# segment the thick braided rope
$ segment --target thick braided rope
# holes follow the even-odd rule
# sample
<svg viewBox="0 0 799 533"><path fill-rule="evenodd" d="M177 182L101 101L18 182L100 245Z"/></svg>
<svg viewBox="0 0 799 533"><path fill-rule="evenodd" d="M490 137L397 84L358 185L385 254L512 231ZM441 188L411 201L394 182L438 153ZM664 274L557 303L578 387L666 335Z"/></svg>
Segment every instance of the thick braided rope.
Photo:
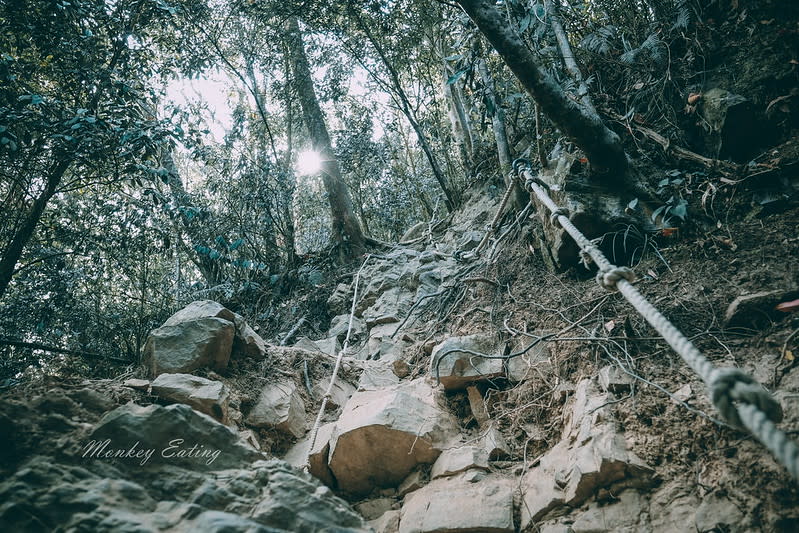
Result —
<svg viewBox="0 0 799 533"><path fill-rule="evenodd" d="M323 416L328 402L332 395L332 390L335 385L343 357L343 355L347 349L352 329L358 293L359 280L362 271L371 257L371 254L368 254L357 273L354 282L354 291L347 331L344 343L337 357L329 384L323 397L321 405L311 432L310 442L306 456L304 468L306 472L309 470L310 462L310 456L314 447Z"/></svg>
<svg viewBox="0 0 799 533"><path fill-rule="evenodd" d="M713 404L728 423L737 428L745 428L768 448L795 478L799 480L799 447L774 424L782 420L782 410L780 404L758 383L750 376L736 368L717 368L661 313L633 286L634 276L630 268L614 266L595 245L583 235L551 198L527 168L519 167L517 171L520 179L524 181L527 189L534 194L552 213L553 220L571 236L582 250L590 256L598 267L597 281L606 289L619 291L629 302L700 377L708 387Z"/></svg>

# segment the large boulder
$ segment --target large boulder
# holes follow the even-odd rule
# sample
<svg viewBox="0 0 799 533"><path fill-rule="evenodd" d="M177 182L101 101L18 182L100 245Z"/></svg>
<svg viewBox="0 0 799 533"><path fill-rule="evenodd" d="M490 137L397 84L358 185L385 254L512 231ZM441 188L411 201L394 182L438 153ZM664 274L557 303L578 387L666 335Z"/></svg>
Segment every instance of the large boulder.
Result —
<svg viewBox="0 0 799 533"><path fill-rule="evenodd" d="M407 495L401 510L399 533L456 533L461 532L510 533L515 532L513 514L513 498L514 484L512 480L494 475L488 475L476 482L466 478L469 474L462 474L458 476L436 479L420 489Z"/></svg>
<svg viewBox="0 0 799 533"><path fill-rule="evenodd" d="M147 340L144 351L143 360L151 376L157 376L163 373L190 373L198 368L209 367L215 370L225 370L230 358L235 329L231 321L214 317L203 317L173 325L166 325L152 331Z"/></svg>
<svg viewBox="0 0 799 533"><path fill-rule="evenodd" d="M295 383L290 380L283 380L264 387L256 404L247 415L246 422L249 426L260 428L272 428L298 438L304 434L306 429L305 406L301 395Z"/></svg>
<svg viewBox="0 0 799 533"><path fill-rule="evenodd" d="M446 390L459 390L474 382L490 380L504 375L503 362L501 358L493 359L485 358L474 354L484 354L490 356L498 357L502 355L504 350L504 343L499 342L495 336L487 334L474 334L460 337L451 337L433 348L430 370L430 375L437 378Z"/></svg>
<svg viewBox="0 0 799 533"><path fill-rule="evenodd" d="M82 458L89 460L108 461L113 460L122 464L140 467L149 465L170 464L205 471L241 467L252 461L263 458L261 454L240 440L236 432L207 415L196 411L187 405L175 404L165 407L158 405L140 406L132 403L120 407L106 414L91 431L89 439L82 451Z"/></svg>
<svg viewBox="0 0 799 533"><path fill-rule="evenodd" d="M356 495L368 494L375 488L396 487L417 465L433 463L450 440L457 434L458 429L456 421L443 404L442 395L421 378L384 389L355 393L346 405L337 423L337 427L331 440L329 465L341 491Z"/></svg>
<svg viewBox="0 0 799 533"><path fill-rule="evenodd" d="M219 381L212 380L188 374L177 374L165 373L158 376L151 384L152 394L171 401L188 405L197 410L211 416L224 423L228 422L228 407L230 395L227 387Z"/></svg>

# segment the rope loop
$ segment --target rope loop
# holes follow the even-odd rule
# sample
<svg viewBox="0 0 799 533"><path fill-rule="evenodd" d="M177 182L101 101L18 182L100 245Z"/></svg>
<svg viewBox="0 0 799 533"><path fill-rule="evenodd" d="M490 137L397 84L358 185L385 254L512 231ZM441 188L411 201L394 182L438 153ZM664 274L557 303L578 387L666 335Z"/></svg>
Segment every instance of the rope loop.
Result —
<svg viewBox="0 0 799 533"><path fill-rule="evenodd" d="M605 289L611 291L617 290L616 284L620 279L624 279L631 283L635 281L636 278L634 273L629 267L617 267L615 266L607 270L601 270L597 272L596 280L599 285Z"/></svg>
<svg viewBox="0 0 799 533"><path fill-rule="evenodd" d="M557 228L561 228L562 227L558 219L560 216L564 216L567 218L571 215L568 209L563 207L559 207L559 208L552 212L550 216L550 220L551 224Z"/></svg>
<svg viewBox="0 0 799 533"><path fill-rule="evenodd" d="M511 165L513 170L518 173L525 169L529 169L532 167L531 163L528 159L524 158L518 158L513 161Z"/></svg>
<svg viewBox="0 0 799 533"><path fill-rule="evenodd" d="M749 375L738 369L732 368L720 368L713 371L709 384L712 402L727 422L737 428L744 427L734 402L749 404L761 411L771 421L778 424L782 419L783 413L780 405L765 388Z"/></svg>

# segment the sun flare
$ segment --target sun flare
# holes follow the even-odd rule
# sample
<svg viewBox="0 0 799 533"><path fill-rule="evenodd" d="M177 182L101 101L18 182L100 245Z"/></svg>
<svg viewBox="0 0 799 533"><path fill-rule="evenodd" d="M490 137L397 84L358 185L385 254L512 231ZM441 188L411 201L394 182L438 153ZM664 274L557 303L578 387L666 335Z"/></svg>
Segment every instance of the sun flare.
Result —
<svg viewBox="0 0 799 533"><path fill-rule="evenodd" d="M306 150L298 154L296 165L296 170L299 175L305 176L317 174L321 169L321 165L322 161L319 153L312 150Z"/></svg>

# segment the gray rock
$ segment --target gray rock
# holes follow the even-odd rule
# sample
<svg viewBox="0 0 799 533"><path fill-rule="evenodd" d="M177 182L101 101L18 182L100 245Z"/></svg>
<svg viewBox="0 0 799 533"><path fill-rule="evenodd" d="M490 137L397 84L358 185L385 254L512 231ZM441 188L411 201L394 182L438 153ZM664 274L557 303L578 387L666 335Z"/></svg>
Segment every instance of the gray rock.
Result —
<svg viewBox="0 0 799 533"><path fill-rule="evenodd" d="M223 383L188 374L173 374L165 373L158 376L152 383L152 394L171 401L186 404L199 411L212 416L223 423L228 423L228 407L230 396L228 389Z"/></svg>
<svg viewBox="0 0 799 533"><path fill-rule="evenodd" d="M398 533L401 513L399 510L391 510L386 512L377 519L367 522L367 525L373 529L375 533Z"/></svg>
<svg viewBox="0 0 799 533"><path fill-rule="evenodd" d="M748 529L743 522L744 516L740 509L740 505L735 503L725 496L715 492L703 498L696 511L695 519L696 531L699 533L708 533L716 531L724 531L732 533L742 532Z"/></svg>
<svg viewBox="0 0 799 533"><path fill-rule="evenodd" d="M349 327L350 315L348 314L343 314L334 317L331 321L330 328L328 332L328 337L336 337L340 342L344 342ZM350 334L350 344L359 339L366 333L366 324L362 319L352 316L352 328Z"/></svg>
<svg viewBox="0 0 799 533"><path fill-rule="evenodd" d="M198 368L209 367L215 370L224 370L227 366L230 356L235 329L233 323L224 319L212 317L205 317L173 325L163 326L152 331L147 340L142 358L150 374L155 377L165 372L174 373L190 373Z"/></svg>
<svg viewBox="0 0 799 533"><path fill-rule="evenodd" d="M168 318L162 326L173 326L203 318L219 318L234 323L236 318L235 314L217 302L210 300L200 300L192 302Z"/></svg>
<svg viewBox="0 0 799 533"><path fill-rule="evenodd" d="M360 514L367 520L373 520L378 518L391 509L397 501L393 498L384 497L367 500L359 503L354 506L356 511Z"/></svg>
<svg viewBox="0 0 799 533"><path fill-rule="evenodd" d="M258 401L246 417L246 423L250 426L260 428L273 428L295 437L302 437L306 429L305 407L303 399L294 382L290 380L283 380L268 385L263 388Z"/></svg>
<svg viewBox="0 0 799 533"><path fill-rule="evenodd" d="M334 410L340 407L343 407L356 390L354 386L339 377L333 385L330 397L327 404L327 409ZM330 384L330 376L327 376L316 383L312 389L314 396L318 399L323 398Z"/></svg>
<svg viewBox="0 0 799 533"><path fill-rule="evenodd" d="M236 330L233 347L234 351L258 359L263 359L266 354L266 343L247 323L239 314L234 314L235 319L234 323Z"/></svg>
<svg viewBox="0 0 799 533"><path fill-rule="evenodd" d="M472 469L477 469L488 470L488 463L489 457L488 453L483 447L464 445L444 450L434 464L431 470L431 479L450 476Z"/></svg>
<svg viewBox="0 0 799 533"><path fill-rule="evenodd" d="M308 472L330 488L336 488L336 483L332 473L329 468L328 463L330 445L330 440L335 429L335 423L330 423L320 425L313 448L309 454L308 449L310 445L311 434L310 433L296 443L286 454L284 460L290 464L300 469L305 468L307 459Z"/></svg>
<svg viewBox="0 0 799 533"><path fill-rule="evenodd" d="M629 392L633 383L633 378L628 374L623 371L616 365L607 365L600 369L598 378L600 387L605 391L620 394Z"/></svg>
<svg viewBox="0 0 799 533"><path fill-rule="evenodd" d="M399 533L470 532L489 532L498 533L515 531L513 516L513 495L514 485L512 480L490 474L478 482L470 482L461 475L433 480L427 485L418 490L407 495L401 510Z"/></svg>
<svg viewBox="0 0 799 533"><path fill-rule="evenodd" d="M475 334L461 337L452 337L433 348L430 369L430 375L439 379L445 390L459 390L474 382L490 380L504 375L503 359L487 359L474 354L484 354L490 356L501 356L504 350L504 343L498 342L495 336L486 334Z"/></svg>
<svg viewBox="0 0 799 533"><path fill-rule="evenodd" d="M654 471L628 449L624 436L619 432L608 405L611 395L600 393L591 380L583 380L578 385L568 411L561 440L540 459L539 465L530 470L522 479L522 528L542 519L551 511L567 505L572 507L580 505L600 489L616 487L627 487L642 488L650 485Z"/></svg>
<svg viewBox="0 0 799 533"><path fill-rule="evenodd" d="M327 307L331 314L337 315L346 313L349 311L353 292L351 284L341 283L336 288L328 299L327 302Z"/></svg>
<svg viewBox="0 0 799 533"><path fill-rule="evenodd" d="M137 467L151 465L170 464L205 471L239 467L261 458L261 454L240 440L236 432L207 415L198 412L184 404L174 404L166 407L154 405L144 407L134 404L127 404L107 413L90 433L89 440L81 451L84 460L107 461Z"/></svg>

